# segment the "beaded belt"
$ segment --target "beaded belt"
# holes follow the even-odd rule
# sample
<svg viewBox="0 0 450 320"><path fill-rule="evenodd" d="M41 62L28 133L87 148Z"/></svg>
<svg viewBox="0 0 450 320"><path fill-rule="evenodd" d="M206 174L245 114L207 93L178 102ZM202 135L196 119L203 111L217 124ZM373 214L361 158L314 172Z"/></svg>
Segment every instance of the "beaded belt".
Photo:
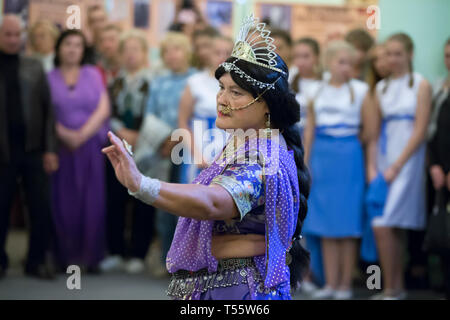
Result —
<svg viewBox="0 0 450 320"><path fill-rule="evenodd" d="M248 283L248 276L252 276L255 282L259 284L257 290L264 293L270 292L270 290L266 290L262 284L262 279L252 258L232 258L220 260L217 271L210 274L206 268L193 272L184 270L180 270L172 274L167 293L171 297L179 299L187 299L191 298L193 293L202 293L215 288L224 288Z"/></svg>
<svg viewBox="0 0 450 320"><path fill-rule="evenodd" d="M225 259L219 260L218 267L218 271L225 270L235 270L240 268L253 267L255 266L253 259L254 258L228 258L230 259Z"/></svg>

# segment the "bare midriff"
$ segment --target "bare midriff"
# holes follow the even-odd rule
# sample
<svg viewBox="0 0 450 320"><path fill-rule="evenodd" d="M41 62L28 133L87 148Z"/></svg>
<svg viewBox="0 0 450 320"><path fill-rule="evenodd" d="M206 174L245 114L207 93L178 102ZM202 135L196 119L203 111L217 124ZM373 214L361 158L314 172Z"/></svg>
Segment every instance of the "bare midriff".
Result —
<svg viewBox="0 0 450 320"><path fill-rule="evenodd" d="M257 234L228 234L224 235L215 235L212 237L211 248L212 253L215 258L219 260L221 259L234 258L241 258L257 256L264 254L266 249L265 242L265 236Z"/></svg>

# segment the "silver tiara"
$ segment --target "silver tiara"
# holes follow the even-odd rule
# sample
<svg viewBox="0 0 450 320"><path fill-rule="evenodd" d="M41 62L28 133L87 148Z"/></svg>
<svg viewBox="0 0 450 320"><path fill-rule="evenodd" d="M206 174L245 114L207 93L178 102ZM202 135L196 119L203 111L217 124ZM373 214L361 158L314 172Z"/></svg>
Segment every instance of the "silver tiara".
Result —
<svg viewBox="0 0 450 320"><path fill-rule="evenodd" d="M257 22L260 21L251 14L243 22L236 40L231 56L237 58L237 59L232 62L225 62L221 64L227 73L232 70L239 74L241 78L246 78L246 80L261 88L274 88L274 84L280 77L272 83L265 83L252 78L234 64L235 62L240 59L281 73L285 75L287 73L276 67L277 63L276 59L277 55L275 52L276 47L273 43L274 39L269 37L270 31L266 29L266 24Z"/></svg>

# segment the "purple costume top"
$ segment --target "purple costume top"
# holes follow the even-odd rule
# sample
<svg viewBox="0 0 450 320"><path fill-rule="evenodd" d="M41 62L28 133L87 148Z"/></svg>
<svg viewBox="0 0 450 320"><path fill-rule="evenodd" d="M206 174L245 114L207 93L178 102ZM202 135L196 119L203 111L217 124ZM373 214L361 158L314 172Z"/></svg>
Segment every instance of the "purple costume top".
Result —
<svg viewBox="0 0 450 320"><path fill-rule="evenodd" d="M213 234L249 233L258 234L265 234L266 244L266 253L252 258L261 277L263 283L248 282L252 299L269 299L267 292L279 299L290 299L290 274L286 259L286 253L289 248L296 226L299 208L299 189L297 171L292 150L287 150L283 137L278 135L269 138L251 138L231 149L233 136L229 140L225 149L211 165L200 173L193 183L208 185L215 183L224 187L232 196L242 217L228 221L204 221L188 218L179 219L172 244L166 262L168 271L172 273L182 270L195 271L206 269L210 273L217 272L218 262L211 253L211 241ZM185 298L200 299L201 292L194 290L192 294ZM263 286L265 290L256 290L256 286Z"/></svg>

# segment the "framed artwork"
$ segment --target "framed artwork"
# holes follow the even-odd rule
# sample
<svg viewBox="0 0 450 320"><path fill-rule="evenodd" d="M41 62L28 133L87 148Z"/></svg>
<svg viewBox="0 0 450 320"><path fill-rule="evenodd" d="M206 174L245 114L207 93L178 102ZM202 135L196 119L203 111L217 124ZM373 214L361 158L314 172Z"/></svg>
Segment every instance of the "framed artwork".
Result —
<svg viewBox="0 0 450 320"><path fill-rule="evenodd" d="M260 11L260 20L265 22L271 26L280 29L287 30L291 30L291 21L292 11L290 5L266 4L261 4Z"/></svg>
<svg viewBox="0 0 450 320"><path fill-rule="evenodd" d="M134 27L139 28L145 29L149 28L150 24L150 0L134 0L133 4L134 6Z"/></svg>
<svg viewBox="0 0 450 320"><path fill-rule="evenodd" d="M232 3L227 1L208 1L206 8L206 14L209 22L213 27L219 28L223 25L230 25L232 21L231 22L232 16Z"/></svg>

